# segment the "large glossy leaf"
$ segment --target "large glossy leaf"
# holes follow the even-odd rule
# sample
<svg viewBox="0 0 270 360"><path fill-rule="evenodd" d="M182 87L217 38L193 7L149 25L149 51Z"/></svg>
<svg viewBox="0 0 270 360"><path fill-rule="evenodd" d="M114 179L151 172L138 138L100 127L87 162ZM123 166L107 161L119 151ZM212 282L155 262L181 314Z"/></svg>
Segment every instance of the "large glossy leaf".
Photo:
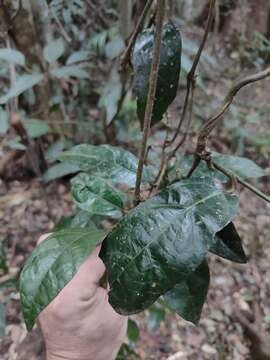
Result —
<svg viewBox="0 0 270 360"><path fill-rule="evenodd" d="M242 245L242 241L233 223L231 222L220 231L216 235L216 241L211 245L210 250L211 252L228 260L239 263L247 263L247 258L243 249Z"/></svg>
<svg viewBox="0 0 270 360"><path fill-rule="evenodd" d="M110 179L114 184L121 183L131 186L135 186L138 159L131 153L120 148L109 145L100 145L98 146L86 144L81 144L63 153L59 158L62 161L68 162L77 166L83 171L103 178ZM143 181L145 182L151 180L150 172L146 166L143 176Z"/></svg>
<svg viewBox="0 0 270 360"><path fill-rule="evenodd" d="M236 197L223 191L211 178L206 177L198 179L189 179L174 184L162 190L159 194L143 203L128 213L108 235L102 253L102 257L108 269L110 286L109 301L118 313L130 314L142 311L178 283L180 279L184 279L200 265L215 239L215 234L227 225L234 217L236 213L238 202Z"/></svg>
<svg viewBox="0 0 270 360"><path fill-rule="evenodd" d="M114 218L120 218L122 215L124 197L123 193L110 184L108 181L98 177L93 176L83 173L81 173L71 180L72 188L71 193L74 201L77 206L81 209L87 211L93 215L107 216Z"/></svg>
<svg viewBox="0 0 270 360"><path fill-rule="evenodd" d="M160 57L160 64L157 83L157 87L153 111L152 124L154 124L162 120L163 116L167 109L174 99L177 93L181 64L181 37L179 32L174 25L174 24L170 22L164 26L163 30ZM135 44L132 58L132 62L134 70L134 91L137 98L137 113L142 126L143 124L147 99L153 52L154 35L155 29L145 29L138 37Z"/></svg>
<svg viewBox="0 0 270 360"><path fill-rule="evenodd" d="M184 280L179 282L175 287L164 295L164 300L167 306L172 310L178 313L182 318L195 324L197 324L199 321L204 303L207 295L209 284L210 279L210 275L208 265L205 259L200 266Z"/></svg>
<svg viewBox="0 0 270 360"><path fill-rule="evenodd" d="M41 74L30 74L28 75L23 75L18 78L15 85L7 92L7 94L0 97L0 104L4 104L8 102L11 98L19 96L20 94L36 85L42 81L45 75Z"/></svg>
<svg viewBox="0 0 270 360"><path fill-rule="evenodd" d="M39 314L56 296L73 277L76 273L83 262L90 254L96 245L101 242L104 236L104 232L99 230L87 229L69 229L53 233L53 234L39 245L29 257L22 271L20 278L20 291L22 311L28 329L32 328L36 319Z"/></svg>

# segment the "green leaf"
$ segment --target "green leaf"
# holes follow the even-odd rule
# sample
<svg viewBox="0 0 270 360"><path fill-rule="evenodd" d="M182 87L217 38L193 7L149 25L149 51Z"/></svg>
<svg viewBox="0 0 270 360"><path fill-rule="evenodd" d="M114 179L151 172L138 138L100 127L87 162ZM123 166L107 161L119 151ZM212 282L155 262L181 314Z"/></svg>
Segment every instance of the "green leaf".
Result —
<svg viewBox="0 0 270 360"><path fill-rule="evenodd" d="M162 308L160 308L156 306L152 306L149 310L150 313L147 326L150 331L154 331L158 329L160 326L161 322L165 319L166 311Z"/></svg>
<svg viewBox="0 0 270 360"><path fill-rule="evenodd" d="M215 234L227 225L235 216L237 209L238 201L236 196L223 192L222 188L210 178L189 179L174 184L164 189L154 197L146 201L128 213L113 229L108 235L102 251L102 258L108 270L110 287L109 300L116 311L123 314L132 314L143 310L155 302L158 298L176 285L180 279L184 279L200 265L215 240Z"/></svg>
<svg viewBox="0 0 270 360"><path fill-rule="evenodd" d="M30 138L37 138L44 135L48 134L50 132L50 128L48 124L43 120L33 119L29 119L24 121L24 124L28 134Z"/></svg>
<svg viewBox="0 0 270 360"><path fill-rule="evenodd" d="M135 185L138 160L133 154L120 148L109 145L98 145L98 146L86 144L81 144L70 149L59 156L59 160L78 166L81 170L96 176L99 176L103 178L108 179L114 184L126 184L132 187ZM145 166L143 177L144 182L151 180L151 175L149 169Z"/></svg>
<svg viewBox="0 0 270 360"><path fill-rule="evenodd" d="M133 345L138 341L139 337L140 331L137 324L134 320L130 319L128 319L128 324L127 333L128 339L130 344Z"/></svg>
<svg viewBox="0 0 270 360"><path fill-rule="evenodd" d="M192 62L187 55L183 54L182 53L181 62L181 68L185 75L188 74L188 73L191 69L193 63Z"/></svg>
<svg viewBox="0 0 270 360"><path fill-rule="evenodd" d="M97 104L101 107L104 107L106 110L106 123L109 124L112 120L116 114L118 110L118 104L122 95L122 85L120 80L120 76L116 69L114 68L111 73L110 78L103 87L102 90L99 103Z"/></svg>
<svg viewBox="0 0 270 360"><path fill-rule="evenodd" d="M266 175L264 170L252 161L246 158L236 156L226 155L220 154L216 152L213 152L212 155L213 160L223 167L232 172L236 175L243 179L258 178ZM201 162L191 177L210 176L224 182L228 180L226 176L220 172L215 170L209 170L209 169L204 161ZM193 162L193 156L186 156L180 163L176 164L180 167L180 171L183 176L186 176Z"/></svg>
<svg viewBox="0 0 270 360"><path fill-rule="evenodd" d="M141 360L141 357L135 352L134 351L130 345L124 343L121 347L117 355L116 360L133 360L138 359L136 360Z"/></svg>
<svg viewBox="0 0 270 360"><path fill-rule="evenodd" d="M44 76L43 74L33 74L29 75L23 75L19 77L18 78L16 82L15 86L10 89L7 94L0 97L0 104L4 104L8 102L11 98L17 97L25 91L31 88L39 83L43 80Z"/></svg>
<svg viewBox="0 0 270 360"><path fill-rule="evenodd" d="M51 43L49 43L44 49L43 51L43 55L45 59L48 63L53 63L57 61L63 54L65 49L65 46L63 40L60 38L49 42Z"/></svg>
<svg viewBox="0 0 270 360"><path fill-rule="evenodd" d="M217 153L213 153L212 156L213 160L218 163L218 164L231 171L238 176L243 179L256 178L262 177L266 175L263 169L253 162L252 160L242 157L226 155L221 154Z"/></svg>
<svg viewBox="0 0 270 360"><path fill-rule="evenodd" d="M18 65L25 66L25 58L24 54L19 51L12 49L6 48L2 48L4 49L0 49L0 60L4 60L9 63L14 63Z"/></svg>
<svg viewBox="0 0 270 360"><path fill-rule="evenodd" d="M77 207L90 213L93 215L106 216L114 218L120 218L122 214L124 196L119 190L114 187L106 180L93 176L83 173L81 173L74 178L73 178L71 182L72 186L71 195L72 193L73 200Z"/></svg>
<svg viewBox="0 0 270 360"><path fill-rule="evenodd" d="M109 59L111 60L115 58L120 55L125 46L125 44L123 40L120 36L116 36L118 37L114 37L111 41L106 44L105 49L105 53L108 58Z"/></svg>
<svg viewBox="0 0 270 360"><path fill-rule="evenodd" d="M21 138L18 136L14 138L7 142L7 145L12 149L20 150L24 151L26 150L26 146L21 143Z"/></svg>
<svg viewBox="0 0 270 360"><path fill-rule="evenodd" d="M8 268L7 267L6 257L6 253L4 245L2 241L0 241L0 270L5 271L3 272L7 272Z"/></svg>
<svg viewBox="0 0 270 360"><path fill-rule="evenodd" d="M8 115L7 111L5 111L1 106L0 109L0 134L4 134L3 135L7 132L9 126L8 119Z"/></svg>
<svg viewBox="0 0 270 360"><path fill-rule="evenodd" d="M233 223L231 222L220 231L216 235L216 240L211 246L209 250L213 253L228 260L239 263L247 263L247 258L243 249L242 245L242 241Z"/></svg>
<svg viewBox="0 0 270 360"><path fill-rule="evenodd" d="M195 326L199 322L203 306L207 295L210 279L209 268L206 260L204 260L200 266L184 280L179 282L175 287L164 295L164 300L167 306L172 310L178 313L182 318L195 324Z"/></svg>
<svg viewBox="0 0 270 360"><path fill-rule="evenodd" d="M65 66L50 70L51 75L57 78L63 78L69 80L70 78L85 79L89 79L89 73L80 65L68 65L70 66Z"/></svg>
<svg viewBox="0 0 270 360"><path fill-rule="evenodd" d="M22 310L28 331L32 328L39 314L57 295L74 276L78 270L80 266L91 253L97 244L102 241L104 235L104 231L89 229L67 229L52 234L35 249L28 259L22 271L20 278L20 293Z"/></svg>
<svg viewBox="0 0 270 360"><path fill-rule="evenodd" d="M45 153L45 157L48 162L54 162L58 157L64 150L66 147L66 142L65 138L61 138L49 146Z"/></svg>
<svg viewBox="0 0 270 360"><path fill-rule="evenodd" d="M54 231L57 231L72 228L80 228L97 229L97 227L92 219L92 215L85 211L78 211L78 213L74 215L69 217L65 217L61 218L54 228Z"/></svg>
<svg viewBox="0 0 270 360"><path fill-rule="evenodd" d="M170 22L165 25L163 29L160 57L160 66L158 75L157 86L153 111L152 125L162 120L164 114L176 96L177 92L181 65L181 38L180 33L176 28L173 23ZM144 30L138 37L135 44L132 58L132 62L134 70L134 80L133 85L135 94L137 98L137 112L142 128L143 124L148 92L153 52L154 35L155 29L153 28Z"/></svg>
<svg viewBox="0 0 270 360"><path fill-rule="evenodd" d="M64 176L76 173L80 170L78 166L72 164L66 163L62 162L64 163L59 163L52 166L46 171L45 172L42 177L45 182L51 181L56 179L64 177Z"/></svg>
<svg viewBox="0 0 270 360"><path fill-rule="evenodd" d="M66 65L70 65L76 63L84 61L89 60L90 56L93 55L93 52L88 51L84 50L80 50L82 51L79 51L72 53L69 57L66 62Z"/></svg>
<svg viewBox="0 0 270 360"><path fill-rule="evenodd" d="M4 304L2 303L0 303L0 340L5 335L6 319L6 309Z"/></svg>

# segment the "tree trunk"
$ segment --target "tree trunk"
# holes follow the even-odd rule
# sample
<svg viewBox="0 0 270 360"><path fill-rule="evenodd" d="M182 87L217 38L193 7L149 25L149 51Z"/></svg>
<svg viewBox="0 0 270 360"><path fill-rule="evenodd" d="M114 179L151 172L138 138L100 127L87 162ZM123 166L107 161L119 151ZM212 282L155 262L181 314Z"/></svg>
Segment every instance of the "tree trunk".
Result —
<svg viewBox="0 0 270 360"><path fill-rule="evenodd" d="M223 32L224 35L230 39L238 35L243 35L248 39L252 39L254 32L258 32L266 36L270 36L270 2L263 0L218 0L219 4L220 21L219 22L219 31ZM198 25L203 26L207 18L209 6L209 0L198 17L197 20Z"/></svg>
<svg viewBox="0 0 270 360"><path fill-rule="evenodd" d="M33 70L35 69L42 72L46 71L42 58L42 50L39 43L33 18L31 4L29 0L22 0L22 7L18 11L14 18L12 19L11 34L17 49L25 55L28 67ZM35 117L42 119L48 119L49 111L49 86L48 82L44 81L33 88L36 96L36 104L33 112Z"/></svg>

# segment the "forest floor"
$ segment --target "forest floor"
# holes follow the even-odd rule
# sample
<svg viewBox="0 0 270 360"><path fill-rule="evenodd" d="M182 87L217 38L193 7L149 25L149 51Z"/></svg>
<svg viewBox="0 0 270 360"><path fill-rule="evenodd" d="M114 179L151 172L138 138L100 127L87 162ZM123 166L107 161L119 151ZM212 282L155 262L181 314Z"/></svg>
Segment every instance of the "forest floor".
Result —
<svg viewBox="0 0 270 360"><path fill-rule="evenodd" d="M240 197L240 211L235 223L243 239L249 261L247 265L234 264L214 256L210 256L211 282L210 289L200 324L196 327L169 313L157 331L149 331L147 312L134 318L140 325L140 339L134 348L143 360L205 360L227 360L261 359L252 350L258 351L260 340L269 347L270 339L270 206L246 190L238 189ZM51 231L57 221L62 217L72 213L72 208L68 180L56 181L45 185L36 179L22 174L20 169L15 169L18 176L4 182L0 182L0 239L5 239L8 251L9 274L0 278L0 285L10 279L10 284L0 294L0 302L8 302L5 336L0 342L0 360L44 360L44 350L39 331L35 329L29 336L23 324L18 293L11 281L20 271L25 259L35 247L38 237L43 233ZM267 179L259 183L266 193L270 193L270 185ZM269 101L269 91L260 94L261 101ZM250 331L250 322L256 331ZM268 98L265 97L264 93L268 93ZM269 132L269 118L267 131Z"/></svg>
<svg viewBox="0 0 270 360"><path fill-rule="evenodd" d="M195 327L172 315L168 315L157 331L148 331L147 313L136 317L136 321L140 323L141 332L139 341L136 348L142 359L172 360L189 359L252 359L249 348L250 342L244 333L244 326L239 321L237 314L242 311L247 312L254 318L257 334L266 334L270 329L270 231L269 213L270 207L245 190L240 192L240 215L236 221L237 226L244 239L245 248L250 257L247 265L234 264L213 256L210 257L211 279L211 284L207 302L199 326ZM25 258L34 248L39 235L50 231L58 219L71 213L72 209L67 182L55 182L43 187L35 178L30 181L13 181L0 187L1 198L0 203L0 236L5 238L8 234L8 258L11 276L19 272ZM43 359L42 345L38 331L29 337L22 323L18 292L13 288L9 286L3 294L9 301L7 316L6 336L0 344L0 360L18 360ZM5 280L1 278L0 284Z"/></svg>

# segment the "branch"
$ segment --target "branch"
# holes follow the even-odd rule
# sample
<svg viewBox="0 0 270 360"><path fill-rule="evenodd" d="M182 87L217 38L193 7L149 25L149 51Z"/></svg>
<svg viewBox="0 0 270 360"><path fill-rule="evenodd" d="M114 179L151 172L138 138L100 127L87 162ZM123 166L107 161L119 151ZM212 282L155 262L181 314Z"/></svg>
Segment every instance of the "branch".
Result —
<svg viewBox="0 0 270 360"><path fill-rule="evenodd" d="M216 163L217 162L212 161L214 168L221 172L225 175L231 179L232 178L233 178L239 183L243 186L248 189L259 197L266 201L266 202L270 203L270 197L249 183L245 181L232 172L223 167Z"/></svg>
<svg viewBox="0 0 270 360"><path fill-rule="evenodd" d="M187 176L189 178L195 170L199 164L201 160L205 160L210 168L212 163L211 158L211 153L206 150L207 139L212 131L218 123L221 117L223 116L230 106L238 92L244 87L250 84L264 79L270 76L270 66L263 71L259 72L258 73L247 77L241 80L231 88L226 97L222 106L218 112L214 115L204 124L199 133L196 150L195 157L191 168Z"/></svg>
<svg viewBox="0 0 270 360"><path fill-rule="evenodd" d="M202 52L205 46L211 27L214 17L214 13L216 0L211 0L209 8L207 23L202 41L197 52L190 71L187 76L187 82L186 93L183 108L179 122L177 128L173 137L170 141L166 143L165 147L171 146L175 141L180 132L182 126L185 120L188 109L189 107L189 116L186 128L182 138L171 152L166 159L162 161L158 177L158 180L155 184L159 186L165 173L168 163L175 155L179 149L185 142L188 136L189 129L190 129L193 117L193 110L194 94L196 82L196 70L200 60Z"/></svg>
<svg viewBox="0 0 270 360"><path fill-rule="evenodd" d="M51 14L55 21L57 26L58 26L59 30L61 33L64 39L69 43L73 42L72 41L71 37L69 36L61 22L53 10L52 6L50 9Z"/></svg>
<svg viewBox="0 0 270 360"><path fill-rule="evenodd" d="M176 153L179 149L185 142L188 136L190 128L192 123L193 115L194 94L195 88L194 86L193 86L191 86L190 91L191 92L190 103L189 108L190 106L189 115L189 116L185 132L182 138L176 146L174 150L172 152L169 157L170 159L174 157Z"/></svg>
<svg viewBox="0 0 270 360"><path fill-rule="evenodd" d="M143 170L144 165L147 146L147 142L149 135L151 123L154 102L157 84L158 73L160 62L160 54L162 31L163 23L164 19L165 5L165 0L158 0L157 7L156 27L154 43L153 54L153 58L151 67L151 71L149 81L149 85L147 101L144 119L142 144L141 145L139 160L136 177L136 182L134 198L134 203L137 204L140 202L140 189Z"/></svg>
<svg viewBox="0 0 270 360"><path fill-rule="evenodd" d="M129 42L127 47L120 60L120 67L124 70L130 63L130 57L132 49L135 43L137 37L142 28L144 22L147 14L153 2L153 0L148 0L144 8L136 26L132 34Z"/></svg>
<svg viewBox="0 0 270 360"><path fill-rule="evenodd" d="M200 131L199 134L197 146L197 151L200 155L200 153L205 150L206 144L207 139L212 131L218 123L220 118L225 114L232 102L233 102L234 98L241 89L249 84L262 80L269 76L270 76L270 67L269 67L263 71L259 72L256 74L247 77L241 80L230 89L220 110L211 118L206 122Z"/></svg>
<svg viewBox="0 0 270 360"><path fill-rule="evenodd" d="M184 104L183 109L178 126L174 135L168 145L172 145L176 139L180 131L182 125L186 117L186 112L187 112L190 94L192 87L194 90L195 86L196 76L196 70L200 60L202 52L205 46L211 27L214 17L215 4L216 0L211 0L209 7L209 9L207 23L203 38L192 65L192 67L187 76L187 89ZM177 149L181 146L184 141L180 140L181 145L179 146L178 144Z"/></svg>

